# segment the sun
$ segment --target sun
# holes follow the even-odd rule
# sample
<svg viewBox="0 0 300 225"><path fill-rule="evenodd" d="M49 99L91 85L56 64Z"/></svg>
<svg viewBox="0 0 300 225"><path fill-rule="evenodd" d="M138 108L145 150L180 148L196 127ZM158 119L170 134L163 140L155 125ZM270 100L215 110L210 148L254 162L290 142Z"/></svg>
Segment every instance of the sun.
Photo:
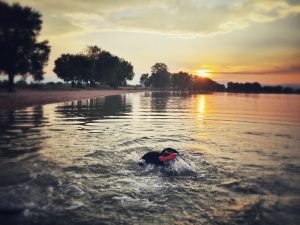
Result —
<svg viewBox="0 0 300 225"><path fill-rule="evenodd" d="M212 71L208 70L202 69L201 70L197 70L197 75L203 77L208 77L212 74L209 73Z"/></svg>

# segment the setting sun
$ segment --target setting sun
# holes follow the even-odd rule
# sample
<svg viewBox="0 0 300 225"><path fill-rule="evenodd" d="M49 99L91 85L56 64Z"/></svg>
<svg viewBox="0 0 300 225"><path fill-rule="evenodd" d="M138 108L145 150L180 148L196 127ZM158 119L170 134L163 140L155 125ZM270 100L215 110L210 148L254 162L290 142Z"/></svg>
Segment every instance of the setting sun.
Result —
<svg viewBox="0 0 300 225"><path fill-rule="evenodd" d="M203 77L210 77L211 73L210 75L210 70L206 70L202 69L197 71L197 75Z"/></svg>

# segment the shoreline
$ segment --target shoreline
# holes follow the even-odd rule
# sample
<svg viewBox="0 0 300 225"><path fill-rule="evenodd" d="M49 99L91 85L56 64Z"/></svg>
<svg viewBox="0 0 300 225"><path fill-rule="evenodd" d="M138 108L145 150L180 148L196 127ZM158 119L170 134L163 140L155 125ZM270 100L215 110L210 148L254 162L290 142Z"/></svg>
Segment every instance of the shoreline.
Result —
<svg viewBox="0 0 300 225"><path fill-rule="evenodd" d="M141 92L145 90L116 90L118 89L110 90L47 90L19 89L14 93L0 92L0 111L7 111L16 110L32 106L64 102L100 97L104 96L124 94L126 93Z"/></svg>
<svg viewBox="0 0 300 225"><path fill-rule="evenodd" d="M0 112L16 110L37 105L41 105L57 103L87 99L95 98L100 97L106 96L117 95L128 93L147 92L175 92L177 91L167 90L163 91L159 90L141 89L123 89L101 90L48 90L26 89L18 89L16 92L12 93L0 90ZM274 93L243 93L223 92L219 93L234 94L276 94ZM215 92L199 92L197 93L191 93L194 94L212 94ZM298 94L288 94L291 95L300 95Z"/></svg>

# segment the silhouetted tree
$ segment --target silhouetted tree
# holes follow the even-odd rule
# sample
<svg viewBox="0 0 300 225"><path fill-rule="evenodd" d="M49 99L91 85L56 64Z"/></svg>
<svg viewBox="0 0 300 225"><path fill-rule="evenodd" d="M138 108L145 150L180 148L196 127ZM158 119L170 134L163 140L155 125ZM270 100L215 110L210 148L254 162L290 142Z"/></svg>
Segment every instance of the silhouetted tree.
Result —
<svg viewBox="0 0 300 225"><path fill-rule="evenodd" d="M96 76L95 80L99 82L102 82L110 86L115 88L119 86L125 86L126 84L126 80L132 80L134 76L133 67L131 64L123 59L113 55L109 52L105 51L100 51L98 56L95 60L95 72Z"/></svg>
<svg viewBox="0 0 300 225"><path fill-rule="evenodd" d="M71 81L75 81L72 70L73 70L72 65L72 61L73 55L69 54L64 54L59 57L59 58L55 60L55 67L53 71L57 74L57 76L67 82Z"/></svg>
<svg viewBox="0 0 300 225"><path fill-rule="evenodd" d="M220 92L225 91L225 86L214 81L209 78L205 78L197 76L194 76L182 71L177 73L171 74L168 72L168 68L166 64L162 63L157 63L151 67L151 75L148 79L147 74L142 75L140 81L142 85L147 79L151 87L163 89L167 89L171 87L176 90L181 90L181 91L185 90L196 91L213 91Z"/></svg>
<svg viewBox="0 0 300 225"><path fill-rule="evenodd" d="M282 86L263 86L262 91L262 92L267 93L281 93L282 91Z"/></svg>
<svg viewBox="0 0 300 225"><path fill-rule="evenodd" d="M0 1L0 73L8 76L8 88L10 92L14 91L14 77L17 75L22 75L31 74L35 80L43 80L43 68L47 63L50 51L50 47L47 41L38 42L37 37L41 29L42 22L40 13L37 12L28 7L23 7L18 4L10 5Z"/></svg>
<svg viewBox="0 0 300 225"><path fill-rule="evenodd" d="M261 88L262 88L260 83L256 82L252 83L252 88L251 86L252 92L259 93L261 92Z"/></svg>
<svg viewBox="0 0 300 225"><path fill-rule="evenodd" d="M142 74L140 78L140 84L144 86L146 88L150 86L149 75L150 74Z"/></svg>
<svg viewBox="0 0 300 225"><path fill-rule="evenodd" d="M118 75L116 84L118 85L116 86L121 86L119 85L125 86L127 80L132 80L134 76L133 67L130 63L123 59L120 59L118 70Z"/></svg>
<svg viewBox="0 0 300 225"><path fill-rule="evenodd" d="M180 90L182 91L186 89L190 89L192 82L192 75L189 74L185 72L180 72L172 74L171 79L172 87L175 89Z"/></svg>
<svg viewBox="0 0 300 225"><path fill-rule="evenodd" d="M102 50L96 46L89 46L86 50L84 54L75 54L77 55L65 54L63 55L55 61L55 66L54 71L58 76L66 81L72 81L72 84L76 82L80 84L83 82L92 86L98 83L103 83L115 88L119 86L125 86L127 80L132 80L134 76L133 67L131 64L123 59L113 55L110 52Z"/></svg>
<svg viewBox="0 0 300 225"><path fill-rule="evenodd" d="M67 82L71 81L73 87L77 83L78 87L79 86L84 82L88 84L91 80L90 74L92 73L92 61L87 57L83 55L79 55L63 54L61 57L55 60L55 66L54 71L57 75L60 78Z"/></svg>
<svg viewBox="0 0 300 225"><path fill-rule="evenodd" d="M112 56L107 58L106 59L103 63L103 67L105 71L103 78L103 82L114 88L118 87L119 86L125 86L126 84L126 80L132 80L134 75L133 70L133 66L128 62L123 59L120 59L116 56ZM100 59L101 61L101 56Z"/></svg>
<svg viewBox="0 0 300 225"><path fill-rule="evenodd" d="M292 89L294 88L287 87L283 87L279 85L277 86L262 86L257 82L251 83L247 82L245 83L241 83L229 82L227 85L227 92L244 93L284 93L288 94L297 93L297 90Z"/></svg>
<svg viewBox="0 0 300 225"><path fill-rule="evenodd" d="M101 67L98 66L101 66L97 64L100 54L101 56L102 50L97 46L88 46L85 50L85 55L93 62L90 75L89 75L91 78L91 83L93 87L97 81L99 84L102 80L103 76L103 72L101 71Z"/></svg>
<svg viewBox="0 0 300 225"><path fill-rule="evenodd" d="M209 78L205 77L193 76L192 83L192 87L193 91L212 91L221 92L225 90L225 86L214 81Z"/></svg>
<svg viewBox="0 0 300 225"><path fill-rule="evenodd" d="M93 62L93 70L92 75L95 82L105 83L110 86L115 88L119 86L125 86L127 80L132 80L134 76L133 67L130 63L123 59L113 55L110 52L101 50L98 46L89 46L86 50L88 56Z"/></svg>
<svg viewBox="0 0 300 225"><path fill-rule="evenodd" d="M262 87L261 86L258 82L250 83L249 82L243 83L239 83L229 82L227 85L227 91L230 92L247 93L260 93L262 91Z"/></svg>
<svg viewBox="0 0 300 225"><path fill-rule="evenodd" d="M295 93L294 89L290 87L284 87L282 90L282 92L288 94Z"/></svg>
<svg viewBox="0 0 300 225"><path fill-rule="evenodd" d="M109 75L107 74L111 74L112 70L117 63L117 58L113 58L112 54L110 52L104 51L100 51L98 54L93 57L95 68L95 81L98 82L104 82L104 77L107 76Z"/></svg>
<svg viewBox="0 0 300 225"><path fill-rule="evenodd" d="M149 77L149 81L152 87L157 88L163 89L169 87L171 82L170 77L170 73L168 72L168 68L166 64L162 63L157 63L151 67L151 76Z"/></svg>

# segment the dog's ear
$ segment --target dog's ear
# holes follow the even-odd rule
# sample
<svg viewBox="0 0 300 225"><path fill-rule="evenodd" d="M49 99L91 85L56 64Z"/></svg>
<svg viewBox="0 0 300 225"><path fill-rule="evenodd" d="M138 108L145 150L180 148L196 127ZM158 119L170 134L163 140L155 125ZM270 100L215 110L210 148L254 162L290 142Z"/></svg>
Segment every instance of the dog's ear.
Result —
<svg viewBox="0 0 300 225"><path fill-rule="evenodd" d="M179 152L177 150L173 149L172 148L173 152L174 153L179 154Z"/></svg>
<svg viewBox="0 0 300 225"><path fill-rule="evenodd" d="M165 148L161 153L161 155L166 156L170 154L169 149L170 148Z"/></svg>
<svg viewBox="0 0 300 225"><path fill-rule="evenodd" d="M164 155L168 155L172 153L180 154L178 152L178 151L172 148L165 148L162 152L161 154Z"/></svg>

